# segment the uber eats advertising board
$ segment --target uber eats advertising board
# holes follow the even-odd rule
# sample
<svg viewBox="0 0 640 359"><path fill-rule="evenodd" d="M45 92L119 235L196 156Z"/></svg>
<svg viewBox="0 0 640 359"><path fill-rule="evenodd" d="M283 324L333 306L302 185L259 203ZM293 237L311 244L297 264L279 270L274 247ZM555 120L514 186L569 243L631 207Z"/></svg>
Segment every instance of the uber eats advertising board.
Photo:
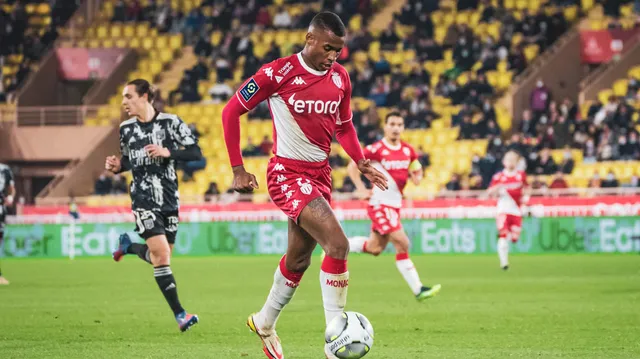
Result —
<svg viewBox="0 0 640 359"><path fill-rule="evenodd" d="M521 239L510 249L514 253L561 253L640 252L640 217L530 217L524 218ZM135 232L133 223L79 223L74 225L66 224L16 224L7 226L4 243L0 247L0 257L29 257L46 258L100 256L108 256L116 248L119 235L127 231L134 240L142 241ZM287 221L244 222L228 221L214 222L192 222L180 224L174 254L179 255L207 256L212 255L235 255L280 254L285 253L287 242ZM494 219L404 219L403 224L412 242L411 253L418 254L450 253L467 254L495 253L497 231ZM370 229L370 222L366 220L347 220L342 223L348 236L367 236Z"/></svg>

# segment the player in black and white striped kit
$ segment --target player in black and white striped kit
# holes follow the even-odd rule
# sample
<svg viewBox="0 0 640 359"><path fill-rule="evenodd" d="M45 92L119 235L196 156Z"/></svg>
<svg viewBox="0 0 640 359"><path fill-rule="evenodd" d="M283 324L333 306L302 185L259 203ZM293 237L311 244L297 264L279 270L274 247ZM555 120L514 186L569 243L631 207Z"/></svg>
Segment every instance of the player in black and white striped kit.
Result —
<svg viewBox="0 0 640 359"><path fill-rule="evenodd" d="M177 178L175 169L176 161L190 161L200 159L202 155L196 139L186 124L176 115L156 111L152 106L153 92L149 83L141 78L128 83L124 90L122 103L130 118L120 124L120 144L122 157L108 156L104 167L115 174L131 170L133 175L130 192L137 231L144 240L145 244L133 243L127 234L121 235L118 249L113 254L114 260L120 261L125 254L136 254L143 260L153 265L155 278L159 287L172 310L181 331L185 331L198 322L197 315L188 314L181 305L178 297L176 283L170 267L170 259L178 228L179 196Z"/></svg>
<svg viewBox="0 0 640 359"><path fill-rule="evenodd" d="M5 164L0 164L0 247L1 247L4 239L5 223L7 207L11 206L13 203L15 195L15 188L13 174L9 167ZM9 281L3 277L0 267L0 285L8 285Z"/></svg>

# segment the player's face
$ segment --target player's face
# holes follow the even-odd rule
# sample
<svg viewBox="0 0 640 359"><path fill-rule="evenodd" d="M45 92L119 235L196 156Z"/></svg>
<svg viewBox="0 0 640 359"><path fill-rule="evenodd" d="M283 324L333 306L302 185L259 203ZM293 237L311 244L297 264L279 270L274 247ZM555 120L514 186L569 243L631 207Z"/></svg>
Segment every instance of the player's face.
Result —
<svg viewBox="0 0 640 359"><path fill-rule="evenodd" d="M384 126L384 131L385 137L389 140L394 142L400 139L401 134L404 130L404 118L396 116L393 116L388 118Z"/></svg>
<svg viewBox="0 0 640 359"><path fill-rule="evenodd" d="M146 97L140 97L137 93L134 85L127 85L123 91L123 95L122 104L125 110L129 116L137 116L141 114L143 109L145 105Z"/></svg>
<svg viewBox="0 0 640 359"><path fill-rule="evenodd" d="M518 157L515 153L511 152L509 152L504 156L503 160L503 164L506 170L515 170L518 161Z"/></svg>
<svg viewBox="0 0 640 359"><path fill-rule="evenodd" d="M307 33L306 40L306 45L308 48L308 56L309 56L313 66L316 70L323 71L329 70L340 54L345 43L345 37L336 36L333 32L312 28L310 32Z"/></svg>

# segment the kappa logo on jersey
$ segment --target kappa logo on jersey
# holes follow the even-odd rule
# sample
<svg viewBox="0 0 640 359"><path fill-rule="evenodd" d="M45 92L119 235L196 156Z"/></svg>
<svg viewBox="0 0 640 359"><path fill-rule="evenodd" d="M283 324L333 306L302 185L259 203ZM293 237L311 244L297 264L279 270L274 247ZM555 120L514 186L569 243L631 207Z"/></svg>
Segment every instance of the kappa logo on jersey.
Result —
<svg viewBox="0 0 640 359"><path fill-rule="evenodd" d="M384 149L381 154L384 156L386 156L390 154L390 152L388 150Z"/></svg>
<svg viewBox="0 0 640 359"><path fill-rule="evenodd" d="M293 80L291 84L294 85L306 85L306 83L301 77L297 76L296 76L294 80Z"/></svg>
<svg viewBox="0 0 640 359"><path fill-rule="evenodd" d="M293 108L296 113L304 113L329 114L333 114L337 112L339 105L340 101L327 101L299 100L295 100L295 93L289 98L288 102Z"/></svg>
<svg viewBox="0 0 640 359"><path fill-rule="evenodd" d="M288 179L283 175L278 175L277 178L276 183L280 183L285 181Z"/></svg>
<svg viewBox="0 0 640 359"><path fill-rule="evenodd" d="M410 149L406 147L403 147L403 152L406 156L410 156Z"/></svg>
<svg viewBox="0 0 640 359"><path fill-rule="evenodd" d="M284 171L285 169L285 168L282 164L278 163L274 165L274 170L277 171Z"/></svg>
<svg viewBox="0 0 640 359"><path fill-rule="evenodd" d="M247 102L257 93L260 88L256 82L252 77L240 90L239 92L244 100Z"/></svg>
<svg viewBox="0 0 640 359"><path fill-rule="evenodd" d="M301 202L302 201L295 199L297 200L293 200L292 203L292 205L293 209L297 209L297 208Z"/></svg>
<svg viewBox="0 0 640 359"><path fill-rule="evenodd" d="M283 76L285 76L293 69L293 65L289 62L287 62L278 72Z"/></svg>
<svg viewBox="0 0 640 359"><path fill-rule="evenodd" d="M281 187L281 192L283 193L287 191L290 186L287 184L283 184Z"/></svg>
<svg viewBox="0 0 640 359"><path fill-rule="evenodd" d="M339 88L341 89L342 87L342 80L339 73L335 72L333 72L332 75L332 80L335 85Z"/></svg>
<svg viewBox="0 0 640 359"><path fill-rule="evenodd" d="M289 190L285 195L287 200L289 200L291 197L295 192L294 190Z"/></svg>
<svg viewBox="0 0 640 359"><path fill-rule="evenodd" d="M270 67L263 69L264 72L267 77L271 80L273 80L273 71L271 67Z"/></svg>

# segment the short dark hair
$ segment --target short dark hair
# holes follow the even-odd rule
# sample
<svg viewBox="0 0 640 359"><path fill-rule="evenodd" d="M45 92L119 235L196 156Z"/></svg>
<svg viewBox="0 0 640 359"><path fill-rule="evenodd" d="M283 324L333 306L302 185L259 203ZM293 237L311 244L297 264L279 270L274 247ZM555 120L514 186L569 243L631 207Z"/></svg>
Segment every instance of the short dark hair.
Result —
<svg viewBox="0 0 640 359"><path fill-rule="evenodd" d="M153 101L155 94L155 89L147 80L143 79L135 79L127 83L127 85L133 85L137 94L141 97L145 94L147 94L149 103Z"/></svg>
<svg viewBox="0 0 640 359"><path fill-rule="evenodd" d="M391 117L399 117L403 119L404 122L404 118L400 112L396 111L390 111L385 117L385 124L388 123L388 119Z"/></svg>
<svg viewBox="0 0 640 359"><path fill-rule="evenodd" d="M337 36L342 37L346 35L346 28L343 22L338 15L332 12L328 11L323 11L315 15L310 24L310 26L320 29L333 32Z"/></svg>

